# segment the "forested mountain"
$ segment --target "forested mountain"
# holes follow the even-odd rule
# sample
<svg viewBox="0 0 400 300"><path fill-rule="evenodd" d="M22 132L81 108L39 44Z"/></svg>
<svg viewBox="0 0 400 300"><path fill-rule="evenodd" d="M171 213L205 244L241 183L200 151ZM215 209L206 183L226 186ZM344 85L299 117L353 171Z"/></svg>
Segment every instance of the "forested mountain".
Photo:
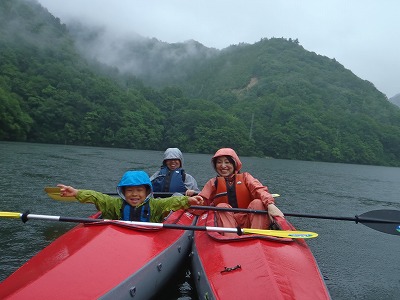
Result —
<svg viewBox="0 0 400 300"><path fill-rule="evenodd" d="M305 50L296 39L262 39L258 43L233 45L223 50L210 49L194 41L172 44L136 36L118 43L105 37L103 29L87 29L77 23L66 26L35 2L20 0L0 0L0 140L7 140L163 150L167 147L175 146L186 152L213 153L218 147L233 147L242 155L259 155L280 158L400 166L400 109L393 104L369 82L361 80L335 60Z"/></svg>
<svg viewBox="0 0 400 300"><path fill-rule="evenodd" d="M137 91L123 89L117 84L108 79L95 74L77 53L65 26L36 3L19 0L1 0L0 5L0 94L1 104L0 113L1 117L0 136L1 140L10 140L53 143L64 143L94 145L110 145L148 149L155 147L162 136L162 115L153 104L145 100L143 95Z"/></svg>

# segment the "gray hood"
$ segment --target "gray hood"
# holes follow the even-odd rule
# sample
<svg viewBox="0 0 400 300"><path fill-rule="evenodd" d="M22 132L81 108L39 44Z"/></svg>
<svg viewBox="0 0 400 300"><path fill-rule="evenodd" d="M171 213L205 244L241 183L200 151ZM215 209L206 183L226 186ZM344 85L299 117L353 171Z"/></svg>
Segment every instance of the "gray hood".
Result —
<svg viewBox="0 0 400 300"><path fill-rule="evenodd" d="M184 162L182 152L177 148L169 148L164 152L163 159L163 165L165 165L165 160L170 159L179 159L181 163L181 168L183 168L183 164Z"/></svg>

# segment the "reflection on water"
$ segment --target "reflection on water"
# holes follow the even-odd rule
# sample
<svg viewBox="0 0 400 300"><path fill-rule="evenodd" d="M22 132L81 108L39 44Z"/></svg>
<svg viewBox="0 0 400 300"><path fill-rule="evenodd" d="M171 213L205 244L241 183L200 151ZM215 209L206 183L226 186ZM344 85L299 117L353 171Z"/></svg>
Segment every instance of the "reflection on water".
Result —
<svg viewBox="0 0 400 300"><path fill-rule="evenodd" d="M0 142L0 210L23 212L29 209L32 213L82 217L89 216L95 212L93 205L51 200L43 191L44 187L64 183L80 188L93 189L105 192L113 192L122 174L128 169L141 169L152 175L161 165L163 152L56 145ZM271 192L282 194L275 202L285 212L307 213L351 217L375 209L400 209L400 168L338 164L242 157L243 171L248 171L269 187ZM307 241L319 265L333 299L400 299L400 265L398 261L399 237L378 232L355 222L287 217L299 229L319 232L319 238ZM4 279L36 253L60 235L70 229L74 225L39 221L30 221L25 224L16 219L0 219L0 280ZM185 170L196 178L201 187L214 175L210 160L212 155L184 154ZM196 299L188 265L178 271L175 281L162 294L165 299Z"/></svg>

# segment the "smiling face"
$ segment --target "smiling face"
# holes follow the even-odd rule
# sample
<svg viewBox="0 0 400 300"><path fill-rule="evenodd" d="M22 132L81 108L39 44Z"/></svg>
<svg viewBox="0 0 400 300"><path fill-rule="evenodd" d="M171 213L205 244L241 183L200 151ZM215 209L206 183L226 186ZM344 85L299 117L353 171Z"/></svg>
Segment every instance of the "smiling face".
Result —
<svg viewBox="0 0 400 300"><path fill-rule="evenodd" d="M138 186L128 186L124 188L124 193L125 199L127 203L134 207L139 205L144 202L148 194L148 190L145 185L142 185Z"/></svg>
<svg viewBox="0 0 400 300"><path fill-rule="evenodd" d="M168 168L169 169L173 171L174 170L180 167L181 165L180 160L178 159L167 159L166 161L165 159L165 164Z"/></svg>
<svg viewBox="0 0 400 300"><path fill-rule="evenodd" d="M221 157L217 157L215 161L215 168L217 172L220 176L227 177L233 174L234 172L234 166L230 160L225 156L219 156Z"/></svg>

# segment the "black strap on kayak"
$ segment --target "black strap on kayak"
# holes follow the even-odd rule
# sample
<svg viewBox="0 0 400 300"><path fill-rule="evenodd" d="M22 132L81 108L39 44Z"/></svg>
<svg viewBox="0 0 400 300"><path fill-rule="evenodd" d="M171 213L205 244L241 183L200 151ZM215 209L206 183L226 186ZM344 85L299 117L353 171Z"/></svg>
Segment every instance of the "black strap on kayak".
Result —
<svg viewBox="0 0 400 300"><path fill-rule="evenodd" d="M224 270L220 271L221 274L233 271L239 269L241 269L241 265L237 264L239 265L237 265L233 267L224 267Z"/></svg>

